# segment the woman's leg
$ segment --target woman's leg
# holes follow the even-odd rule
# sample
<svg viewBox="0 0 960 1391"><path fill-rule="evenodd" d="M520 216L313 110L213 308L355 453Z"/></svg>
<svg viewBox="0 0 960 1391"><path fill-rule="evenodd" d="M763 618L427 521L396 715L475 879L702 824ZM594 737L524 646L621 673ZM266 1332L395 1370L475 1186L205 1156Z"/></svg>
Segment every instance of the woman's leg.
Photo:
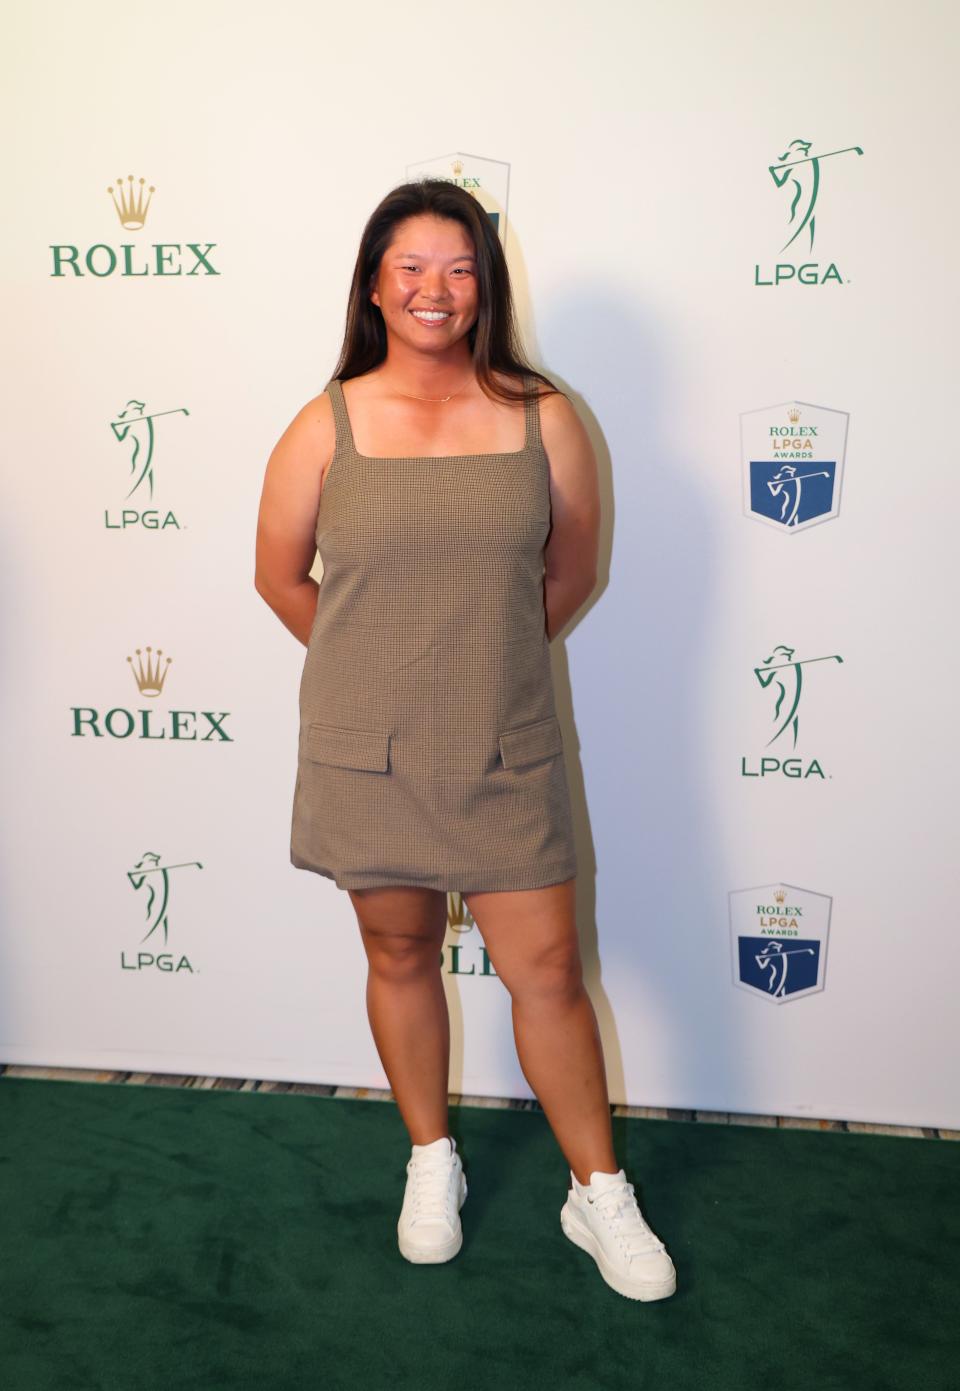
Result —
<svg viewBox="0 0 960 1391"><path fill-rule="evenodd" d="M610 1110L601 1040L594 1010L583 983L575 914L575 879L536 890L464 894L495 969L511 994L515 1041L523 1073L540 1102L560 1148L578 1181L586 1184L592 1171L615 1173L620 1167L614 1155Z"/></svg>
<svg viewBox="0 0 960 1391"><path fill-rule="evenodd" d="M368 961L367 1010L375 1044L412 1144L427 1144L448 1134L449 1019L441 972L441 954L447 919L446 894L437 890L400 887L348 891L356 913Z"/></svg>

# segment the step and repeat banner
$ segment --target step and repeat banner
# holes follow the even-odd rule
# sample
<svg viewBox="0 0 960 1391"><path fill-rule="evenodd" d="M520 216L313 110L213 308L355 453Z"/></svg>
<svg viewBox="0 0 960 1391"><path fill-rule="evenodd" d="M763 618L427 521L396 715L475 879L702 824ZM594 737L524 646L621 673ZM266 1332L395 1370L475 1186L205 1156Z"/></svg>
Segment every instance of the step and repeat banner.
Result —
<svg viewBox="0 0 960 1391"><path fill-rule="evenodd" d="M958 128L950 59L957 17L927 0L897 15L860 2L777 14L750 4L493 3L468 24L432 0L406 16L381 0L353 12L329 3L67 4L19 0L4 7L7 167L3 719L6 736L0 998L0 1057L6 1062L386 1086L364 1008L366 964L349 896L288 860L302 649L253 590L255 519L266 458L291 417L325 386L340 346L349 281L363 223L384 192L407 177L434 174L468 188L495 221L507 252L529 353L573 398L596 445L604 507L600 583L552 651L577 830L579 921L588 982L600 1022L615 1102L960 1127L955 991L960 955L951 906L955 815L950 721L957 682L954 441L957 191L938 154ZM453 1023L452 1091L530 1097L514 1051L509 999L462 897L451 886L442 968Z"/></svg>

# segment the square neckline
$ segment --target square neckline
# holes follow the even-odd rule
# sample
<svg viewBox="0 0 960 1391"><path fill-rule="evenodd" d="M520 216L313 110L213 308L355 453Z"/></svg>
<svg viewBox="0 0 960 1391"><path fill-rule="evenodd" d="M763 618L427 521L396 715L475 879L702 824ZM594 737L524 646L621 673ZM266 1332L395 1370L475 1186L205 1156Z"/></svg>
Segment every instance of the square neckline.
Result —
<svg viewBox="0 0 960 1391"><path fill-rule="evenodd" d="M354 455L361 460L377 462L463 461L478 458L515 458L527 452L532 442L531 411L536 408L536 403L525 403L525 434L523 444L519 450L509 451L478 452L454 455L428 455L382 456L363 454L357 448L342 383L339 378L333 378L330 384L336 387L339 392L341 408L348 434L350 447Z"/></svg>

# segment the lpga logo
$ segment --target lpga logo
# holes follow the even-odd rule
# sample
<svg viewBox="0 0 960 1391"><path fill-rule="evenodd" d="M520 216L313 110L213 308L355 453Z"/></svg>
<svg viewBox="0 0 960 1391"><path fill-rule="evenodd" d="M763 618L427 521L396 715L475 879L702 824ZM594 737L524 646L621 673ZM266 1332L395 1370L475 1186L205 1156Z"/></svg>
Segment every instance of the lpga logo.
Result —
<svg viewBox="0 0 960 1391"><path fill-rule="evenodd" d="M792 748L796 749L799 732L799 709L804 677L803 668L822 662L844 663L838 654L795 660L795 649L779 644L764 660L763 664L754 669L754 674L761 688L770 692L774 699L773 722L778 727L767 742L767 748L783 736L788 730L792 731ZM811 759L805 769L800 757L788 757L783 760L771 755L761 757L758 769L750 770L746 755L741 760L741 775L745 777L762 777L778 772L795 779L817 776L823 780L826 776L817 758Z"/></svg>
<svg viewBox="0 0 960 1391"><path fill-rule="evenodd" d="M741 462L744 514L790 536L838 516L849 418L848 413L799 401L791 401L741 414Z"/></svg>
<svg viewBox="0 0 960 1391"><path fill-rule="evenodd" d="M126 876L133 889L145 893L145 913L147 930L140 942L145 942L158 932L162 932L161 944L166 948L169 928L168 913L170 897L170 876L175 871L191 868L203 869L201 862L185 862L163 865L155 852L146 852ZM165 952L155 955L149 951L140 951L135 962L127 962L125 952L121 953L121 969L138 971L153 966L163 972L178 972L183 968L193 974L193 967L184 954L175 964L172 955Z"/></svg>
<svg viewBox="0 0 960 1391"><path fill-rule="evenodd" d="M788 229L791 233L781 250L785 251L800 238L799 246L807 241L806 249L812 253L815 238L816 210L820 188L822 162L845 155L863 156L864 150L857 145L819 154L811 154L812 142L795 138L778 157L777 162L768 166L768 171L777 190L783 190L788 202ZM755 266L755 285L777 285L795 279L802 284L845 283L836 265L831 261L823 272L817 262L809 261L798 266L792 263L777 263L770 278L762 278L760 265Z"/></svg>
<svg viewBox="0 0 960 1391"><path fill-rule="evenodd" d="M828 896L784 884L773 884L729 893L729 903L733 984L777 1004L822 990L824 986L827 942L832 899Z"/></svg>
<svg viewBox="0 0 960 1391"><path fill-rule="evenodd" d="M178 408L148 413L142 401L130 399L109 426L117 442L130 447L129 476L133 480L125 499L143 488L148 498L152 500L154 487L154 460L157 429L154 422L162 417L181 415L190 416L187 408ZM163 529L170 526L180 530L180 524L170 510L162 518L159 512L150 508L142 512L132 508L124 508L118 518L111 519L109 510L104 513L106 529L124 529L138 524L148 530Z"/></svg>

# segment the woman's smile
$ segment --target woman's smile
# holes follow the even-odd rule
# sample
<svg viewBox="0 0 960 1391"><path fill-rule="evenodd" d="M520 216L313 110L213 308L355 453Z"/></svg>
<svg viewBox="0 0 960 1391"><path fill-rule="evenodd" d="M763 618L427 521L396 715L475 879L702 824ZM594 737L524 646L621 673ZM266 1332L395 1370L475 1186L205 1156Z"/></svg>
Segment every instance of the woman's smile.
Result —
<svg viewBox="0 0 960 1391"><path fill-rule="evenodd" d="M436 326L445 322L452 316L450 311L415 309L410 311L417 320L427 326Z"/></svg>

